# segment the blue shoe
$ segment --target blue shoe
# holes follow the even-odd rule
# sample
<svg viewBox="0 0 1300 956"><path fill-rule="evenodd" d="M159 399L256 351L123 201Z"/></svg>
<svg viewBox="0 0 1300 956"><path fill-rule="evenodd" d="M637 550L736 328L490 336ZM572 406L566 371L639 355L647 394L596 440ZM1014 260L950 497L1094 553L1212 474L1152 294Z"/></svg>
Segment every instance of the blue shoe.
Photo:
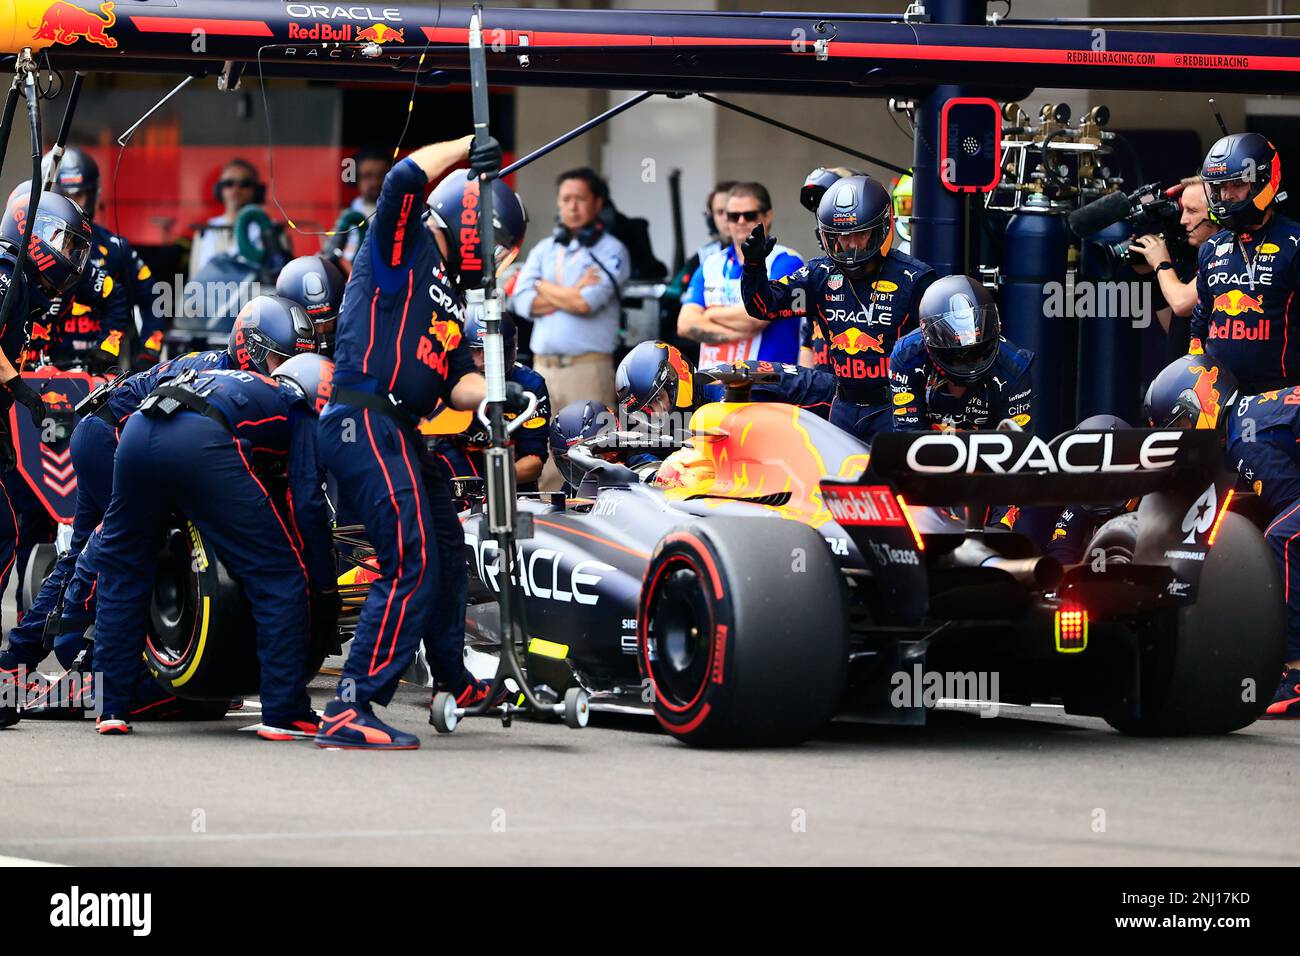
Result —
<svg viewBox="0 0 1300 956"><path fill-rule="evenodd" d="M368 705L351 704L338 700L332 700L326 707L320 721L320 727L314 738L317 746L324 748L353 749L412 750L420 748L419 737L397 730L389 726L373 714Z"/></svg>
<svg viewBox="0 0 1300 956"><path fill-rule="evenodd" d="M1288 668L1284 672L1279 686L1272 701L1261 719L1300 719L1300 670Z"/></svg>

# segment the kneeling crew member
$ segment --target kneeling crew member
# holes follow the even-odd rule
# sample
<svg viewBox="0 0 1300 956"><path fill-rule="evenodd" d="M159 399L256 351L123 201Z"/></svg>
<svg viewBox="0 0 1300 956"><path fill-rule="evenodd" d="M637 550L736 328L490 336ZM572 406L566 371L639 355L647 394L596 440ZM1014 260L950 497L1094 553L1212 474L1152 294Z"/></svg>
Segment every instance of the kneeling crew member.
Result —
<svg viewBox="0 0 1300 956"><path fill-rule="evenodd" d="M187 372L158 387L126 422L116 454L112 500L105 515L97 557L100 573L95 645L95 668L101 672L99 734L123 734L132 731L126 716L136 695L157 561L168 516L179 511L192 521L246 594L255 624L265 738L313 737L319 724L306 692L309 633L336 621L339 608L333 543L316 446L316 418L333 371L326 358L302 354L279 365L277 356L269 360L274 378L237 370ZM287 505L282 518L263 481L273 474L287 474Z"/></svg>
<svg viewBox="0 0 1300 956"><path fill-rule="evenodd" d="M868 176L850 176L832 183L818 205L818 236L827 255L815 258L793 274L769 283L762 265L775 240L766 237L760 223L743 246L742 302L753 317L771 320L802 314L818 324L829 346L830 368L837 381L837 393L830 417L831 422L863 440L890 427L889 357L899 336L914 322L920 299L935 277L933 268L892 248L895 239L891 199L884 187Z"/></svg>
<svg viewBox="0 0 1300 956"><path fill-rule="evenodd" d="M462 333L463 305L459 289L480 286L485 251L479 248L477 230L461 225L475 220L481 176L499 169L500 144L472 150L469 136L418 149L387 173L372 223L355 259L337 324L335 391L320 420L321 454L338 483L346 509L362 518L381 572L369 591L341 677L338 698L328 703L316 741L322 747L416 749L420 738L388 726L373 713L372 704L388 704L422 637L435 682L454 693L463 707L485 699L488 685L470 676L462 661L467 583L463 538L448 487L416 427L442 403L463 411L476 409L486 396L486 382L477 372ZM497 249L485 252L500 262L517 250L527 221L521 202L499 179L492 179ZM418 214L427 185L468 156L474 179L459 170L446 176L429 197L428 229ZM507 383L507 404L516 412L525 407L517 383Z"/></svg>

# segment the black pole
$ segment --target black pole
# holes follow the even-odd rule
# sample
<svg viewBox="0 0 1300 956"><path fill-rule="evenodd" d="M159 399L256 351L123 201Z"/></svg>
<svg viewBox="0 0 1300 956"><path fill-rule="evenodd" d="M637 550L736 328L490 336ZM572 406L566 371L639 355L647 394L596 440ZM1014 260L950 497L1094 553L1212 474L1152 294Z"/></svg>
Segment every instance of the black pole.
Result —
<svg viewBox="0 0 1300 956"><path fill-rule="evenodd" d="M646 91L637 94L629 99L596 116L528 154L501 170L498 176L506 176L560 147L580 135L618 115L654 95L653 91Z"/></svg>
<svg viewBox="0 0 1300 956"><path fill-rule="evenodd" d="M952 274L963 268L963 222L961 197L945 188L940 179L940 122L943 106L949 99L969 94L964 86L944 84L934 87L929 95L920 99L916 108L913 172L912 254L933 267L940 276ZM927 0L926 10L934 24L965 25L985 23L986 3L982 0Z"/></svg>
<svg viewBox="0 0 1300 956"><path fill-rule="evenodd" d="M51 151L51 163L45 179L44 188L50 190L56 180L75 113L84 81L84 74L79 71L74 75L56 141Z"/></svg>
<svg viewBox="0 0 1300 956"><path fill-rule="evenodd" d="M845 153L901 175L908 173L905 168L793 126L706 93L698 93L700 97L714 104L783 130Z"/></svg>
<svg viewBox="0 0 1300 956"><path fill-rule="evenodd" d="M22 242L16 253L12 281L13 285L25 281L23 273L38 211L41 188L41 127L35 65L26 57L20 57L18 70L25 71L21 81L27 103L32 149L32 164L31 187L29 195ZM4 328L10 319L18 296L6 295L0 307L0 328Z"/></svg>

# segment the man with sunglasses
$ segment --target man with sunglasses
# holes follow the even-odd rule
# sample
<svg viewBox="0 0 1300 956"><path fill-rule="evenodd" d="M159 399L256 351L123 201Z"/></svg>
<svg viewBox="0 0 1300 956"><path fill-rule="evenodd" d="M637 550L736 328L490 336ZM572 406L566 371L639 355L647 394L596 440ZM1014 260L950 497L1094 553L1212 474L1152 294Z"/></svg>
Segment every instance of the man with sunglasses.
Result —
<svg viewBox="0 0 1300 956"><path fill-rule="evenodd" d="M806 315L819 326L829 346L830 364L838 386L830 421L865 441L891 427L890 355L900 334L915 324L920 299L936 277L932 267L896 250L891 197L884 187L869 176L849 176L831 184L818 205L817 237L825 252L791 275L773 281L766 276L765 263L775 244L760 222L743 245L742 302L751 316L769 321Z"/></svg>
<svg viewBox="0 0 1300 956"><path fill-rule="evenodd" d="M729 243L707 257L693 276L683 298L677 326L678 335L700 343L699 365L703 367L729 362L761 360L794 364L799 353L799 322L793 317L773 321L752 317L741 302L741 276L743 265L743 244L758 224L769 231L774 217L769 192L758 182L745 182L734 185L727 194L725 210ZM795 252L787 247L774 244L763 262L769 280L789 276L804 264Z"/></svg>
<svg viewBox="0 0 1300 956"><path fill-rule="evenodd" d="M259 194L264 188L256 168L246 160L235 158L224 167L215 187L217 197L224 206L222 214L211 218L195 236L191 257L190 276L197 275L210 260L218 254L236 252L237 244L234 228L239 212L246 206L260 201ZM254 222L249 228L249 239L257 246L263 241L260 228Z"/></svg>

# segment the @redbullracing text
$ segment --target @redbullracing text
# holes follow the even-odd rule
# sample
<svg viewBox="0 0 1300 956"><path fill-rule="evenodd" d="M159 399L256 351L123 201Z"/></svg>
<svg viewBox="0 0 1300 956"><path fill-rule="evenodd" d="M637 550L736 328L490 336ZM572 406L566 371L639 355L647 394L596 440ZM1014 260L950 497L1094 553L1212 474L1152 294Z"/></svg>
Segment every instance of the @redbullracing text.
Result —
<svg viewBox="0 0 1300 956"><path fill-rule="evenodd" d="M1252 917L1241 915L1241 910L1251 903L1251 893L1244 891L1166 891L1151 892L1121 892L1120 901L1123 915L1114 915L1114 927L1178 929L1191 929L1206 932L1212 929L1235 928L1250 928ZM1215 914L1205 914L1205 910L1217 910Z"/></svg>

